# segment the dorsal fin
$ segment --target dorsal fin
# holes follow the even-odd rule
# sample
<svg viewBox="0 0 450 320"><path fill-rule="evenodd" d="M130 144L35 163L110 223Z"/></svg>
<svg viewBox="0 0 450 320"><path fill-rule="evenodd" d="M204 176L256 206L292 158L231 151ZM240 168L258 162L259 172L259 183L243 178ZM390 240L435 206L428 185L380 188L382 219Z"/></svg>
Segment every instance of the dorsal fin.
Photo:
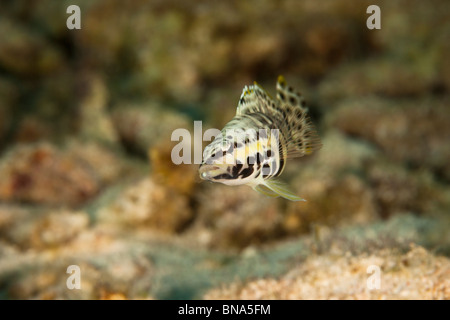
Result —
<svg viewBox="0 0 450 320"><path fill-rule="evenodd" d="M306 108L304 99L301 94L295 92L292 88L288 86L283 76L279 76L277 83L277 104L279 108L284 116L284 120L285 127L283 131L287 142L287 157L292 158L307 155L318 149L322 146L320 139L308 115L308 109Z"/></svg>
<svg viewBox="0 0 450 320"><path fill-rule="evenodd" d="M283 76L279 76L276 87L277 91L277 99L275 100L259 85L255 82L253 85L245 86L240 97L236 113L237 116L261 113L268 115L274 121L274 127L280 129L281 136L281 142L285 144L283 153L289 158L300 157L311 153L321 147L321 143L316 131L307 114L308 110L305 106L305 101L301 95L288 86Z"/></svg>
<svg viewBox="0 0 450 320"><path fill-rule="evenodd" d="M284 77L280 75L278 78L276 87L277 93L277 100L281 103L293 107L297 107L304 111L308 112L305 105L305 101L303 97L300 93L293 91L292 87L288 86Z"/></svg>
<svg viewBox="0 0 450 320"><path fill-rule="evenodd" d="M236 115L250 114L259 112L266 114L272 114L276 111L277 107L275 102L266 90L265 90L258 84L255 81L254 84L249 86L245 86L241 95L237 108Z"/></svg>

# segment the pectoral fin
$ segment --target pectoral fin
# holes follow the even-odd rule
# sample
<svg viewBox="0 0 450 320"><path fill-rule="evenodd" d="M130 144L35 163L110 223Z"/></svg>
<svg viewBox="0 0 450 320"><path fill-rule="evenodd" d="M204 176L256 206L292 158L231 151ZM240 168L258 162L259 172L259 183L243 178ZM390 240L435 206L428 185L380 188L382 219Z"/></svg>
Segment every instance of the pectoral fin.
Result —
<svg viewBox="0 0 450 320"><path fill-rule="evenodd" d="M262 194L266 196L275 198L280 196L280 195L276 193L264 185L261 185L261 184L254 187L252 188L256 191L257 191Z"/></svg>
<svg viewBox="0 0 450 320"><path fill-rule="evenodd" d="M265 186L269 189L272 194L275 194L292 201L307 201L299 197L292 192L287 185L279 181L275 180L267 180L269 181L265 181Z"/></svg>

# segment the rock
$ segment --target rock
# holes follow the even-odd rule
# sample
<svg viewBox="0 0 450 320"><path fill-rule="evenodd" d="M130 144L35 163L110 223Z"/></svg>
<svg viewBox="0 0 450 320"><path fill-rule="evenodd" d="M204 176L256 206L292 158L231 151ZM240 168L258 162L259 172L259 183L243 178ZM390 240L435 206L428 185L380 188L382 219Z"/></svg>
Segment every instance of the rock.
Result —
<svg viewBox="0 0 450 320"><path fill-rule="evenodd" d="M314 176L325 179L333 175L338 176L347 172L363 172L367 163L376 159L380 156L378 150L368 143L349 137L334 129L332 129L320 134L322 147L311 155L296 159L291 159L286 170L288 170L286 175L289 176L294 172L299 175L292 183L296 184L298 180L300 185L302 177L310 176Z"/></svg>
<svg viewBox="0 0 450 320"><path fill-rule="evenodd" d="M23 248L30 248L36 250L40 250L44 248L57 248L65 245L72 240L79 234L87 228L89 221L88 215L84 212L57 211L55 212L50 212L42 216L29 216L29 219L23 221L15 226L15 228L9 231L9 237L11 242L18 244Z"/></svg>
<svg viewBox="0 0 450 320"><path fill-rule="evenodd" d="M46 260L38 259L33 265L28 267L26 275L6 283L8 296L14 299L100 299L136 299L149 298L149 291L152 278L152 264L143 256L134 255L130 258L129 253L118 251L113 254L101 253L94 256L87 253L82 257L67 257L63 256L58 259L52 258ZM67 268L72 265L79 266L81 283L81 290L69 290L66 284L70 275L67 272ZM130 286L131 281L135 284Z"/></svg>
<svg viewBox="0 0 450 320"><path fill-rule="evenodd" d="M170 145L164 144L159 144L148 151L152 169L149 177L135 181L120 191L110 203L97 212L98 221L102 224L115 225L119 227L148 228L161 232L170 234L182 232L194 218L193 203L192 197L197 190L196 180L198 175L196 166L183 164L176 165L172 162Z"/></svg>
<svg viewBox="0 0 450 320"><path fill-rule="evenodd" d="M375 60L367 60L363 62L346 65L341 66L329 74L318 88L321 104L327 110L333 108L337 101L350 97L361 97L363 101L367 95L381 95L393 97L417 96L428 93L433 87L435 82L435 69L422 69L413 64L386 58L382 58Z"/></svg>
<svg viewBox="0 0 450 320"><path fill-rule="evenodd" d="M319 87L319 94L324 106L332 106L338 99L373 94L379 94L390 97L401 97L410 96L415 97L432 92L440 92L446 87L445 72L448 62L446 58L448 50L445 39L450 30L445 13L449 8L449 4L444 1L436 1L432 7L418 2L405 11L402 2L383 4L382 12L382 28L376 32L368 31L367 37L371 46L362 47L361 50L367 50L365 58L360 60L353 58L351 62L345 62L327 74ZM361 21L364 26L360 29L365 29L365 21Z"/></svg>
<svg viewBox="0 0 450 320"><path fill-rule="evenodd" d="M82 211L56 210L41 211L20 206L5 205L0 208L0 231L2 231L1 239L23 250L37 250L61 248L77 237L80 233L88 228L89 220L88 214Z"/></svg>
<svg viewBox="0 0 450 320"><path fill-rule="evenodd" d="M168 188L181 195L192 197L196 193L199 181L198 172L198 166L195 164L186 164L182 163L178 165L174 164L172 157L172 149L170 144L162 143L158 143L157 145L149 149L148 155L150 160L152 178L157 184Z"/></svg>
<svg viewBox="0 0 450 320"><path fill-rule="evenodd" d="M3 148L8 142L7 136L10 132L12 124L12 117L14 106L17 101L18 97L18 91L13 82L12 82L7 79L0 77L0 148Z"/></svg>
<svg viewBox="0 0 450 320"><path fill-rule="evenodd" d="M11 231L15 228L22 222L26 221L30 216L29 211L19 207L15 206L5 205L0 205L0 238L2 241L9 242L11 238L10 235Z"/></svg>
<svg viewBox="0 0 450 320"><path fill-rule="evenodd" d="M447 58L450 53L450 47L449 43L445 40L450 34L450 27L447 31L442 33L440 38L438 42L441 46L437 49L440 60L442 63L440 66L438 71L440 75L441 81L447 92L450 91L450 62Z"/></svg>
<svg viewBox="0 0 450 320"><path fill-rule="evenodd" d="M361 179L357 176L353 174L347 174L322 181L317 179L305 180L302 181L302 187L299 188L298 193L308 201L301 203L289 203L287 209L286 228L294 234L310 232L313 225L322 224L332 227L339 225L354 224L366 224L375 220L378 216L377 210L370 187Z"/></svg>
<svg viewBox="0 0 450 320"><path fill-rule="evenodd" d="M91 176L98 180L99 187L104 187L118 180L124 172L132 174L134 168L130 168L128 164L122 159L120 154L111 149L104 147L100 144L92 142L82 142L78 140L73 140L68 142L66 149L63 149L62 152L67 154L67 157L72 158L80 162L80 166L84 166L86 170L91 171Z"/></svg>
<svg viewBox="0 0 450 320"><path fill-rule="evenodd" d="M86 139L114 144L118 142L118 136L109 113L108 114L107 106L109 98L109 93L104 80L99 75L86 72L85 74L81 74L78 79L79 97L80 101L77 110L79 110L79 125L78 132L80 136Z"/></svg>
<svg viewBox="0 0 450 320"><path fill-rule="evenodd" d="M11 202L25 202L37 204L58 205L77 206L87 201L95 195L107 184L119 176L123 166L112 153L95 145L74 144L68 150L60 150L49 144L43 143L26 146L19 146L11 150L6 157L3 157L0 163L0 174L3 178L0 182L0 200Z"/></svg>
<svg viewBox="0 0 450 320"><path fill-rule="evenodd" d="M377 156L377 152L367 144L349 139L335 131L331 131L322 137L323 147L312 156L305 157L297 161L291 161L290 167L284 175L294 177L291 183L299 196L304 198L307 202L288 202L286 210L286 228L291 234L308 233L313 225L320 224L334 227L339 224L367 223L376 219L378 215L371 188L361 176L366 163ZM305 162L301 167L300 162Z"/></svg>
<svg viewBox="0 0 450 320"><path fill-rule="evenodd" d="M280 210L278 201L261 195L247 186L225 186L218 184L204 186L205 190L197 195L198 211L196 216L195 225L189 230L197 242L208 247L221 248L237 248L241 249L253 245L259 245L271 240L278 238L284 234L282 227L283 216Z"/></svg>
<svg viewBox="0 0 450 320"><path fill-rule="evenodd" d="M62 70L53 72L51 76L42 77L38 79L25 81L18 79L21 84L19 87L20 97L16 102L9 115L12 124L10 128L8 144L20 143L24 144L41 141L49 141L55 143L74 135L79 125L79 120L76 102L78 98L75 92L74 83L74 72L65 67ZM23 97L34 97L27 99Z"/></svg>
<svg viewBox="0 0 450 320"><path fill-rule="evenodd" d="M369 165L367 171L369 183L373 191L374 197L377 204L380 215L385 218L391 215L406 212L412 212L424 214L441 211L445 206L445 192L441 188L433 179L432 175L428 171L411 172L400 166L384 161L380 160Z"/></svg>
<svg viewBox="0 0 450 320"><path fill-rule="evenodd" d="M398 58L412 63L421 68L426 67L431 67L438 71L439 67L445 60L441 60L442 57L437 55L435 50L441 46L445 42L441 36L448 34L449 28L446 12L450 7L449 3L445 1L435 1L432 6L415 0L406 11L403 2L392 2L383 4L382 9L382 25L381 32L373 32L373 37L379 51L389 53L393 59Z"/></svg>
<svg viewBox="0 0 450 320"><path fill-rule="evenodd" d="M434 172L449 180L450 176L450 169L447 160L450 156L450 146L447 142L450 138L450 131L447 125L450 120L450 115L446 106L448 98L436 100L432 99L415 100L402 103L394 103L390 101L378 99L367 99L344 102L335 112L329 115L329 125L337 128L350 135L356 136L369 141L381 148L385 155L391 159L418 168L423 166L431 168Z"/></svg>
<svg viewBox="0 0 450 320"><path fill-rule="evenodd" d="M408 253L404 254L399 253L395 250L383 250L370 254L338 256L329 255L311 256L299 266L295 267L279 279L273 278L262 279L241 283L234 283L223 288L213 289L205 294L204 299L228 299L243 300L270 299L293 300L316 299L337 299L341 300L352 299L403 299L446 300L450 298L450 260L445 257L436 257L423 248L419 247L412 247ZM374 275L374 271L368 271L370 266L380 269L380 287L368 288L369 277Z"/></svg>
<svg viewBox="0 0 450 320"><path fill-rule="evenodd" d="M28 76L49 74L61 68L64 63L64 57L58 49L50 44L47 40L38 33L21 25L16 23L12 20L4 17L0 21L0 65L10 72Z"/></svg>
<svg viewBox="0 0 450 320"><path fill-rule="evenodd" d="M155 102L143 105L123 105L119 108L115 109L112 114L112 120L116 131L121 141L127 150L134 152L142 156L147 154L149 149L170 140L173 131L179 128L186 129L193 134L192 128L193 124L188 118L180 114L171 111L165 110ZM173 147L178 142L170 142Z"/></svg>
<svg viewBox="0 0 450 320"><path fill-rule="evenodd" d="M158 184L148 177L125 189L122 193L118 195L116 200L112 203L99 211L97 217L99 224L111 224L119 226L121 228L151 228L158 232L174 233L182 231L186 225L192 218L193 213L190 207L188 198L179 194L174 190Z"/></svg>
<svg viewBox="0 0 450 320"><path fill-rule="evenodd" d="M371 49L371 34L360 28L363 5L349 6L342 0L333 5L325 5L317 8L309 3L278 4L272 1L264 1L256 8L247 4L215 3L203 3L191 6L153 3L142 6L143 1L117 6L107 1L98 1L83 8L83 22L86 32L77 34L73 45L81 50L86 64L109 70L120 61L121 67L113 70L111 81L117 92L131 93L135 96L146 97L161 95L182 103L200 99L213 83L226 84L238 80L242 82L255 80L255 74L273 78L282 70L290 70L310 79L317 79L343 61L354 56L355 52L364 52ZM260 21L271 21L266 25ZM123 19L124 15L133 19ZM113 22L114 28L108 28Z"/></svg>
<svg viewBox="0 0 450 320"><path fill-rule="evenodd" d="M84 212L56 212L46 216L45 218L34 225L31 234L32 240L38 242L32 246L37 247L41 246L50 247L60 246L68 242L78 235L82 231L87 228L89 221L88 215Z"/></svg>

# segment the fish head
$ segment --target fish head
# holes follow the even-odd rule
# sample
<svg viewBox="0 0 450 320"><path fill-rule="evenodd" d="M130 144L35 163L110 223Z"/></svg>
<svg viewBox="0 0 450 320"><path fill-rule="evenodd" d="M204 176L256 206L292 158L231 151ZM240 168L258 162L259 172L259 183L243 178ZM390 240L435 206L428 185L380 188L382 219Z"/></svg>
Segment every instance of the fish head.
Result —
<svg viewBox="0 0 450 320"><path fill-rule="evenodd" d="M201 179L231 185L253 184L255 179L259 176L263 168L266 151L258 149L261 145L258 141L257 134L255 133L237 130L231 135L229 131L217 136L215 140L204 149L203 156L203 161L199 168L199 174Z"/></svg>
<svg viewBox="0 0 450 320"><path fill-rule="evenodd" d="M243 184L242 181L236 180L237 174L236 176L239 161L235 158L237 142L235 143L232 141L237 139L229 139L221 134L217 136L215 140L212 143L205 147L203 154L203 160L199 167L199 174L201 179L214 182L218 182L230 185L239 184Z"/></svg>

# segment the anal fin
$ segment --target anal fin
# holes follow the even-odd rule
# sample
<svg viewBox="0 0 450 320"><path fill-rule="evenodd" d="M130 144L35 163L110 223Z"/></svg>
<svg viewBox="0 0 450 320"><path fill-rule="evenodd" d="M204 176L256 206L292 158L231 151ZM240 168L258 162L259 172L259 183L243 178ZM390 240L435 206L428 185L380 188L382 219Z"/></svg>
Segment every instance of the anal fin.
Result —
<svg viewBox="0 0 450 320"><path fill-rule="evenodd" d="M276 194L286 199L293 201L306 201L293 193L286 184L276 180L267 180L266 182L265 180L265 185L271 192Z"/></svg>

